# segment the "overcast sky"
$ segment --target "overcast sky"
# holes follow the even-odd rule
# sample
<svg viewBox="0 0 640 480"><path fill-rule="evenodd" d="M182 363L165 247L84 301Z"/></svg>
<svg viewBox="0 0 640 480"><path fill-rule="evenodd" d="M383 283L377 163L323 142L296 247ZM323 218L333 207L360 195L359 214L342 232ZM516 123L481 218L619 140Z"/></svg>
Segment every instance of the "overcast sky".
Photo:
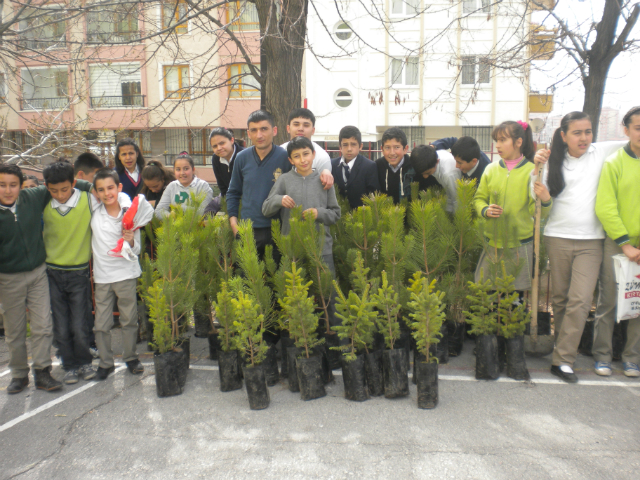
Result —
<svg viewBox="0 0 640 480"><path fill-rule="evenodd" d="M618 56L613 62L607 81L603 106L618 108L622 113L634 106L640 105L640 52L634 54L624 53ZM602 15L604 0L560 0L555 11L563 18L568 19L571 25L577 28L579 23L594 21L599 21ZM584 98L584 91L581 80L575 73L572 81L567 80L562 85L556 89L554 97L554 114L564 114L570 111L582 109ZM569 74L575 66L575 62L562 55L556 55L553 61L538 63L542 71L532 73L532 89L543 91L557 79ZM640 38L640 23L639 21L629 38ZM532 21L537 21L535 15ZM621 21L619 27L623 26Z"/></svg>

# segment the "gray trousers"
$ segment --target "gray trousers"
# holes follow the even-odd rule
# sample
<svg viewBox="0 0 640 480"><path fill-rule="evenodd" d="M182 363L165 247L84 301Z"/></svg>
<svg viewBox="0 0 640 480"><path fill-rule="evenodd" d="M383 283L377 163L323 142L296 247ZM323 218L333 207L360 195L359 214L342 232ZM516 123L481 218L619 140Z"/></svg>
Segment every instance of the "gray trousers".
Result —
<svg viewBox="0 0 640 480"><path fill-rule="evenodd" d="M600 270L598 303L595 316L594 339L592 351L594 359L597 361L612 362L612 343L613 329L616 322L617 287L612 256L622 253L622 249L610 238L606 238L604 245L604 255L602 265ZM640 317L628 320L627 341L622 356L622 361L640 364Z"/></svg>
<svg viewBox="0 0 640 480"><path fill-rule="evenodd" d="M12 274L6 274L0 273L0 301L5 312L4 317L5 340L10 353L9 367L13 378L27 378L29 371L28 356L26 343L27 333L27 319L26 310L29 309L30 319L32 364L34 369L43 369L51 365L51 348L53 336L53 325L50 312L50 298L48 281L45 264L43 264L31 271Z"/></svg>
<svg viewBox="0 0 640 480"><path fill-rule="evenodd" d="M603 253L603 240L581 240L552 237L544 237L547 252L549 256L551 271L552 301L554 318L555 344L552 360L552 364L556 366L566 365L573 366L577 356L577 352L586 321L590 311L599 271L602 263Z"/></svg>
<svg viewBox="0 0 640 480"><path fill-rule="evenodd" d="M108 284L95 284L95 302L96 306L95 317L95 336L100 358L99 367L108 368L114 366L114 356L111 343L111 330L113 326L113 313L116 300L118 307L122 332L123 352L123 361L127 362L138 359L136 351L136 345L138 326L138 318L136 292L137 279L130 279Z"/></svg>

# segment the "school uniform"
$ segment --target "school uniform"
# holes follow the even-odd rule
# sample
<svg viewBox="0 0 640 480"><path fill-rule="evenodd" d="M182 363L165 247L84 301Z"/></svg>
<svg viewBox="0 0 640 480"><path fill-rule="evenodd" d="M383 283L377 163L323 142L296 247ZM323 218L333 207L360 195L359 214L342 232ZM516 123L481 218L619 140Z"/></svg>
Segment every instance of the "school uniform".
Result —
<svg viewBox="0 0 640 480"><path fill-rule="evenodd" d="M380 190L377 167L374 162L359 154L359 155L346 164L343 157L332 160L332 174L334 178L334 184L337 188L340 194L347 197L351 208L355 208L363 206L362 197Z"/></svg>
<svg viewBox="0 0 640 480"><path fill-rule="evenodd" d="M377 169L380 187L379 191L391 197L396 205L404 199L411 201L411 184L416 177L415 172L411 164L409 155L405 155L396 168L392 167L383 156L375 161Z"/></svg>
<svg viewBox="0 0 640 480"><path fill-rule="evenodd" d="M140 192L143 186L142 178L137 163L134 172L130 172L125 168L123 166L123 171L118 173L121 185L122 185L122 192L128 195L132 201Z"/></svg>
<svg viewBox="0 0 640 480"><path fill-rule="evenodd" d="M212 157L212 166L218 187L223 197L227 195L235 160L238 154L244 150L244 147L234 143L234 150L231 158L229 161L214 154Z"/></svg>
<svg viewBox="0 0 640 480"><path fill-rule="evenodd" d="M462 175L462 179L476 179L476 190L480 184L480 180L487 166L492 163L489 157L485 153L481 151L480 156L477 163L472 170ZM447 137L435 141L432 144L436 150L450 150L454 144L458 141L458 137Z"/></svg>

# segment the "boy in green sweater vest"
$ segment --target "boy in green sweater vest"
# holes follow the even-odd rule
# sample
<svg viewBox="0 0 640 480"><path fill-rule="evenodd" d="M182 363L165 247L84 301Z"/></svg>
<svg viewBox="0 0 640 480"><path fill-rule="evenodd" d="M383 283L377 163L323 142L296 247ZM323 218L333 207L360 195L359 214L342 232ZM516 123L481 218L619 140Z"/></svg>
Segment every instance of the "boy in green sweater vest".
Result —
<svg viewBox="0 0 640 480"><path fill-rule="evenodd" d="M10 394L21 392L29 383L28 377L29 369L26 341L27 332L26 309L30 310L31 328L31 352L36 388L48 391L59 390L63 385L50 375L51 363L52 323L50 313L49 290L45 264L46 255L42 231L42 212L52 196L44 186L20 190L24 177L19 167L12 165L0 165L0 301L5 311L4 317L6 341L10 353L9 367L13 378L6 391ZM90 183L78 182L78 188L89 191Z"/></svg>
<svg viewBox="0 0 640 480"><path fill-rule="evenodd" d="M640 264L640 251L638 244L640 237L640 190L637 186L640 182L640 107L634 107L623 118L625 134L629 137L629 143L608 158L602 169L596 199L596 213L607 235L605 240L603 261L601 267L599 281L599 293L595 321L594 339L592 352L595 360L595 372L600 375L611 376L612 344L613 329L616 321L617 288L612 256L624 253L629 260ZM627 331L627 339L622 356L624 372L627 377L640 377L640 316L629 320Z"/></svg>
<svg viewBox="0 0 640 480"><path fill-rule="evenodd" d="M43 214L44 225L43 229L53 325L54 342L66 373L63 380L67 384L76 384L81 376L86 380L94 378L96 373L91 364L93 357L90 351L91 331L91 289L89 263L91 256L91 194L75 189L74 166L67 162L60 161L47 166L43 172L45 184L52 198L45 206Z"/></svg>

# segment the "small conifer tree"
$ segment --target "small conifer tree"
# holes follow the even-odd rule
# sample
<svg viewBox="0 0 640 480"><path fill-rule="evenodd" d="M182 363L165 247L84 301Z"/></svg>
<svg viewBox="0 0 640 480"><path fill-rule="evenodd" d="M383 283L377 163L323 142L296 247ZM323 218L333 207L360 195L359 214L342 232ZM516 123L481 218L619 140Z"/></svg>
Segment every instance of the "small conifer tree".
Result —
<svg viewBox="0 0 640 480"><path fill-rule="evenodd" d="M413 336L416 341L418 350L423 354L426 359L427 363L438 362L438 357L431 354L431 346L438 343L441 336L440 330L445 318L444 310L445 306L443 300L445 296L444 292L434 292L436 280L432 280L431 283L418 272L416 272L410 281L411 285L409 289L411 295L411 299L408 304L411 311L410 316L413 320L410 327L414 330Z"/></svg>
<svg viewBox="0 0 640 480"><path fill-rule="evenodd" d="M172 326L169 317L169 308L162 284L162 279L157 279L152 286L148 288L143 297L146 305L148 306L150 314L150 320L154 326L153 339L151 346L161 354L163 354L171 350L175 347L175 339L172 334Z"/></svg>
<svg viewBox="0 0 640 480"><path fill-rule="evenodd" d="M379 314L376 319L378 330L384 337L387 348L393 350L395 342L400 338L400 327L399 318L401 306L399 300L399 296L392 285L388 281L386 271L383 271L381 286L378 290L372 297L376 304Z"/></svg>
<svg viewBox="0 0 640 480"><path fill-rule="evenodd" d="M232 338L234 344L237 350L241 351L246 361L248 366L256 366L262 363L269 347L263 339L263 335L265 331L264 324L264 316L260 312L260 307L258 302L249 294L239 291L237 298L230 299L234 309L235 319L233 322L233 329L235 334Z"/></svg>
<svg viewBox="0 0 640 480"><path fill-rule="evenodd" d="M518 303L519 299L519 295L514 286L515 278L507 273L504 261L501 265L503 275L495 279L495 287L499 297L498 306L498 312L500 317L499 332L506 340L524 334L526 328L526 324L530 321L530 313L527 311L525 303Z"/></svg>
<svg viewBox="0 0 640 480"><path fill-rule="evenodd" d="M368 346L373 342L373 330L376 318L375 303L370 297L370 284L366 285L363 292L359 295L353 290L349 291L348 296L344 295L337 282L333 282L337 293L336 306L336 316L342 320L342 325L331 327L337 333L340 339L349 339L347 344L334 347L331 349L342 351L347 361L354 361L359 353L364 351L368 352Z"/></svg>
<svg viewBox="0 0 640 480"><path fill-rule="evenodd" d="M309 295L309 289L313 282L304 283L304 279L302 275L302 269L296 266L296 262L292 262L291 267L291 271L286 272L286 293L284 297L278 300L282 310L282 314L287 320L286 322L291 335L295 340L296 346L303 349L307 358L311 356L311 350L315 347L323 343L325 339L319 339L316 332L318 327L318 316L315 312L315 306L313 300Z"/></svg>
<svg viewBox="0 0 640 480"><path fill-rule="evenodd" d="M213 305L219 325L219 337L221 349L228 353L234 346L233 337L235 333L233 323L235 316L235 312L234 305L232 301L235 294L242 290L241 280L235 276L228 281L223 281L221 285L220 290L217 294L217 301L214 302Z"/></svg>
<svg viewBox="0 0 640 480"><path fill-rule="evenodd" d="M487 335L496 334L498 329L497 312L495 306L497 294L494 290L494 286L490 279L484 280L484 273L481 268L481 280L476 283L469 281L468 286L471 291L471 295L466 296L469 303L469 311L463 311L468 321L472 326L470 333L476 335Z"/></svg>
<svg viewBox="0 0 640 480"><path fill-rule="evenodd" d="M407 276L406 274L410 255L414 248L414 237L410 234L405 234L405 207L401 205L388 207L383 213L388 229L381 237L381 250L382 263L386 272L386 277L396 293L399 297L400 303L404 305L408 299L408 294L405 287Z"/></svg>

